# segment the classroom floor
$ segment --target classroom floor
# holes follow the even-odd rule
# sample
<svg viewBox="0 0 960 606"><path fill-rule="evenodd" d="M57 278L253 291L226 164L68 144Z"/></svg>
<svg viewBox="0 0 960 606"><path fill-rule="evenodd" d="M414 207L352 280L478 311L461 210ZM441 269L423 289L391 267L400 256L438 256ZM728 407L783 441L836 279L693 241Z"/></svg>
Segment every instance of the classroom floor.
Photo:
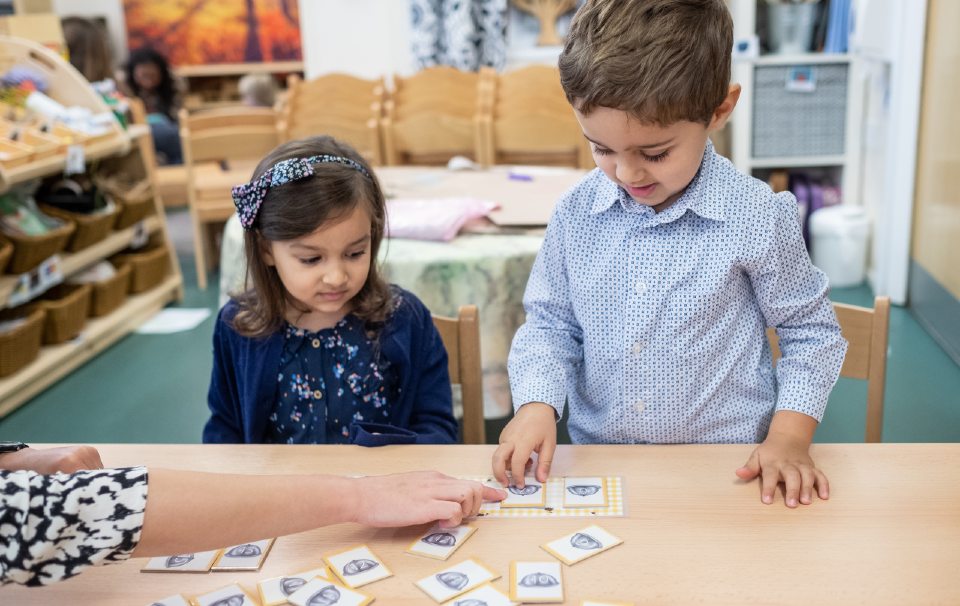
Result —
<svg viewBox="0 0 960 606"><path fill-rule="evenodd" d="M207 414L206 395L211 365L211 339L218 297L216 276L212 276L207 291L198 291L188 245L177 242L187 291L181 307L208 307L215 313L195 330L171 335L130 335L0 421L0 440L19 440L30 442L134 443L198 443ZM891 313L884 435L884 442L960 442L960 369L919 325L907 309L894 307ZM863 440L866 390L866 382L841 379L831 396L827 412L815 439L820 442L858 442ZM871 306L873 296L867 286L832 291L833 301ZM495 444L505 419L488 420L487 440ZM170 225L183 220L175 212ZM570 441L561 430L560 441Z"/></svg>

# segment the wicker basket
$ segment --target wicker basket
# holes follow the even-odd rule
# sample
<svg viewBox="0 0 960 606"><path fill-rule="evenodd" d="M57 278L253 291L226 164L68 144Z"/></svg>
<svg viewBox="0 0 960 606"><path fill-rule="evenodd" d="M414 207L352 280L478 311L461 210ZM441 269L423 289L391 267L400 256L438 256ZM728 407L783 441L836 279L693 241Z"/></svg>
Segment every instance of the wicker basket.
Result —
<svg viewBox="0 0 960 606"><path fill-rule="evenodd" d="M7 271L8 273L17 274L28 272L53 255L61 252L75 230L75 225L68 221L62 226L52 230L44 235L32 236L6 233L5 236L14 244L14 250Z"/></svg>
<svg viewBox="0 0 960 606"><path fill-rule="evenodd" d="M154 201L153 190L149 181L144 181L132 186L121 186L116 181L105 179L96 184L110 194L120 210L114 229L119 230L125 229L135 224L154 212Z"/></svg>
<svg viewBox="0 0 960 606"><path fill-rule="evenodd" d="M9 320L26 316L26 322L18 327L0 334L0 377L6 377L18 371L28 365L36 359L40 350L45 314L43 309L37 308L29 310L19 308L0 312L0 320Z"/></svg>
<svg viewBox="0 0 960 606"><path fill-rule="evenodd" d="M129 289L131 268L128 264L116 267L116 275L104 281L91 284L92 288L92 296L90 308L90 317L98 317L106 315L114 311L122 305L126 300Z"/></svg>
<svg viewBox="0 0 960 606"><path fill-rule="evenodd" d="M38 300L30 304L31 307L42 308L46 313L43 331L43 343L47 345L59 344L74 338L82 331L90 311L92 287L88 284L61 284L48 291Z"/></svg>
<svg viewBox="0 0 960 606"><path fill-rule="evenodd" d="M169 263L169 252L162 246L152 246L141 251L121 253L110 260L116 265L130 264L132 271L130 290L130 294L137 294L151 289L161 284L167 273Z"/></svg>
<svg viewBox="0 0 960 606"><path fill-rule="evenodd" d="M14 251L14 248L12 243L0 234L0 275L5 271Z"/></svg>
<svg viewBox="0 0 960 606"><path fill-rule="evenodd" d="M101 241L111 232L118 217L117 207L112 208L107 211L88 214L67 211L51 205L40 203L39 207L46 214L76 224L76 229L66 246L66 251L75 252L81 250Z"/></svg>

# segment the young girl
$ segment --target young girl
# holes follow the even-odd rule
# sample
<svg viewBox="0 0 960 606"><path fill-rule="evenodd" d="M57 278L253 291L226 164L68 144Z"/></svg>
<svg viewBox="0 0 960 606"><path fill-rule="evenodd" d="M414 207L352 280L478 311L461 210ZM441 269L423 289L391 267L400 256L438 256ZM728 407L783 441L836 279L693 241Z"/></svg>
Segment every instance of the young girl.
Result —
<svg viewBox="0 0 960 606"><path fill-rule="evenodd" d="M377 179L361 156L351 147L325 136L284 143L260 162L250 183L234 188L233 195L244 230L249 288L221 309L214 334L214 366L208 398L211 415L203 434L206 443L348 443L372 446L401 443L455 443L458 429L453 415L447 355L428 310L413 294L385 283L378 272L377 255L385 228L385 201Z"/></svg>

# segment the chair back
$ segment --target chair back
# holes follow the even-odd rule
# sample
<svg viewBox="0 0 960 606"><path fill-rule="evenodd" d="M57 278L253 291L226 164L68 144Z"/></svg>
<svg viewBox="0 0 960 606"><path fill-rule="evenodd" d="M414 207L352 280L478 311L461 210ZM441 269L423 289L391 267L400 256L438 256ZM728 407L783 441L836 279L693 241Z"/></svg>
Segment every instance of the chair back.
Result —
<svg viewBox="0 0 960 606"><path fill-rule="evenodd" d="M463 414L463 425L462 440L464 444L485 444L482 381L482 369L480 343L479 313L476 305L466 305L459 308L457 318L433 316L433 320L448 353L448 365L451 382L461 386Z"/></svg>

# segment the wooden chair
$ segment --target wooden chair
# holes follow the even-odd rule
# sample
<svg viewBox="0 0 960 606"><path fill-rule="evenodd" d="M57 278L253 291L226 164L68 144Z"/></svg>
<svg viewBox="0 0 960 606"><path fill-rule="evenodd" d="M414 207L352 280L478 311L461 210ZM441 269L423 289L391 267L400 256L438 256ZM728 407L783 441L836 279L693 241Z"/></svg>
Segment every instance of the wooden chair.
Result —
<svg viewBox="0 0 960 606"><path fill-rule="evenodd" d="M230 189L235 185L249 181L254 165L280 143L276 115L273 109L239 107L203 111L191 114L182 109L179 115L181 141L187 177L188 202L194 231L194 245L198 287L206 289L208 266L214 264L218 258L213 243L215 239L211 233L211 226L220 229L222 225L235 211Z"/></svg>
<svg viewBox="0 0 960 606"><path fill-rule="evenodd" d="M851 378L866 380L868 385L865 441L869 443L879 443L882 437L883 414L890 306L889 296L877 296L875 300L873 309L837 303L834 306L843 336L849 343L841 371L841 376ZM771 327L767 332L775 362L780 356L777 335Z"/></svg>
<svg viewBox="0 0 960 606"><path fill-rule="evenodd" d="M479 318L477 305L466 305L459 308L457 318L433 316L434 323L448 352L449 372L452 383L461 385L463 413L463 425L462 440L464 444L485 444L485 439Z"/></svg>
<svg viewBox="0 0 960 606"><path fill-rule="evenodd" d="M380 121L386 97L384 79L367 80L343 74L331 74L305 82L295 75L288 78L288 93L281 112L281 135L284 141L325 134L347 142L370 162L376 165L382 164L383 150Z"/></svg>
<svg viewBox="0 0 960 606"><path fill-rule="evenodd" d="M452 156L461 155L477 159L477 142L479 135L478 101L479 97L479 75L474 72L463 72L446 66L428 68L408 78L398 76L394 78L394 90L384 105L384 115L381 121L384 146L384 160L387 165L411 164L424 165L444 165Z"/></svg>
<svg viewBox="0 0 960 606"><path fill-rule="evenodd" d="M563 92L557 67L531 66L506 73L484 77L481 89L480 136L483 153L481 163L485 165L502 164L526 164L557 165L590 168L594 165L588 145L582 134L573 112Z"/></svg>

